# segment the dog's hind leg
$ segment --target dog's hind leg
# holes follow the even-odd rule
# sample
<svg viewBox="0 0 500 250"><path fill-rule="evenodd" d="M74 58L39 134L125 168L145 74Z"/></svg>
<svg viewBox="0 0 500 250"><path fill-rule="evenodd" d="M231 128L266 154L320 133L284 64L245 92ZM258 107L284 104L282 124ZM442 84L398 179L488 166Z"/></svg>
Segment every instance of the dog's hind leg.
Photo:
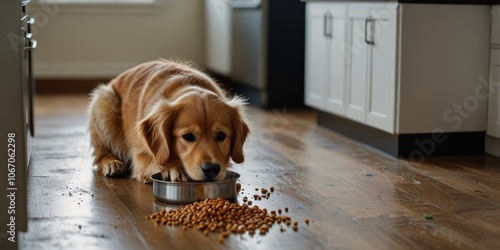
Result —
<svg viewBox="0 0 500 250"><path fill-rule="evenodd" d="M91 96L91 100L89 108L90 112L90 131L91 143L94 149L94 163L101 172L106 176L118 176L128 174L128 167L124 164L127 160L128 154L127 148L125 144L125 137L122 129L121 108L121 102L119 97L113 89L106 85L101 85L94 90Z"/></svg>

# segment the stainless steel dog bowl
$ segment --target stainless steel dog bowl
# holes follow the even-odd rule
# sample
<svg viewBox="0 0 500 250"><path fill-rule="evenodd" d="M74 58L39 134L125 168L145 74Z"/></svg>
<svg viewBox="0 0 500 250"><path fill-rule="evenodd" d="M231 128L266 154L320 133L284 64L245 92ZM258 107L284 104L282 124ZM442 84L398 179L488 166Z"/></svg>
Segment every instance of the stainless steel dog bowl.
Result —
<svg viewBox="0 0 500 250"><path fill-rule="evenodd" d="M237 181L240 176L237 172L227 171L226 177L223 181L205 182L172 182L163 180L161 173L157 173L151 176L153 183L153 193L156 199L162 202L173 204L186 204L204 200L204 199L209 198L215 199L220 197L229 200L236 199L238 192L236 185Z"/></svg>

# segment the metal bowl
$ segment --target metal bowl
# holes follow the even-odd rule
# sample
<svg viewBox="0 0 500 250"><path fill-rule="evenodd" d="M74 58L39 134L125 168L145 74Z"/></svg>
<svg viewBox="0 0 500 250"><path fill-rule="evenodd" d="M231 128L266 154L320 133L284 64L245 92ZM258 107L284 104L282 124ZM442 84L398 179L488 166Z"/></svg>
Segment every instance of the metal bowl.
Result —
<svg viewBox="0 0 500 250"><path fill-rule="evenodd" d="M224 199L231 200L235 200L239 191L237 188L237 181L240 176L237 172L227 171L225 179L221 181L207 182L172 182L163 180L161 173L152 174L151 178L153 181L153 193L156 199L159 201L172 204L186 204L204 200L204 199L209 198L215 199L220 197Z"/></svg>

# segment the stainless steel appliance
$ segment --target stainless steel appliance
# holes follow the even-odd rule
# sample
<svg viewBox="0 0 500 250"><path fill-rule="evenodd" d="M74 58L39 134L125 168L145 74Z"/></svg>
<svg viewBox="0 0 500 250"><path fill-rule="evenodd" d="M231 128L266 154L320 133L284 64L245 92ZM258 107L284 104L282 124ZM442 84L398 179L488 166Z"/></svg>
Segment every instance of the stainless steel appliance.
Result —
<svg viewBox="0 0 500 250"><path fill-rule="evenodd" d="M18 232L27 230L26 191L27 174L30 157L30 142L34 135L33 99L34 89L32 70L32 54L37 44L32 37L31 28L34 23L34 19L29 17L27 12L29 0L10 0L0 2L0 78L1 83L0 100L0 112L2 116L0 124L0 138L4 141L0 143L0 163L4 166L0 168L0 206L0 225L7 226L7 230L0 233L0 247L12 243L11 239L19 240Z"/></svg>
<svg viewBox="0 0 500 250"><path fill-rule="evenodd" d="M231 30L231 68L230 79L237 85L232 87L238 92L247 95L252 103L264 107L302 106L304 89L304 50L305 28L305 7L304 2L287 0L229 0L232 9Z"/></svg>

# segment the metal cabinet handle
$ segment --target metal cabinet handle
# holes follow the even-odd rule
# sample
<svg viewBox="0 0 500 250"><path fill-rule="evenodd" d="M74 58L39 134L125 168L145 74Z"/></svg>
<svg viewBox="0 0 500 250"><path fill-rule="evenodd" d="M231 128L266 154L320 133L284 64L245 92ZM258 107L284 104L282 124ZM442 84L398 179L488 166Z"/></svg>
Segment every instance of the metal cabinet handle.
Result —
<svg viewBox="0 0 500 250"><path fill-rule="evenodd" d="M374 20L370 17L369 16L366 20L365 18L365 42L370 45L374 45L374 41L373 40L369 41L367 37L368 23L370 22L371 24Z"/></svg>
<svg viewBox="0 0 500 250"><path fill-rule="evenodd" d="M37 46L37 41L33 39L29 39L28 42L28 46L25 47L25 50L35 50Z"/></svg>
<svg viewBox="0 0 500 250"><path fill-rule="evenodd" d="M27 21L27 32L31 33L32 31L32 30L31 26L35 23L35 19L33 18L29 18Z"/></svg>
<svg viewBox="0 0 500 250"><path fill-rule="evenodd" d="M332 24L333 20L332 15L328 12L327 11L324 15L323 19L324 23L324 36L330 38L332 38L332 33L331 28L332 30Z"/></svg>

